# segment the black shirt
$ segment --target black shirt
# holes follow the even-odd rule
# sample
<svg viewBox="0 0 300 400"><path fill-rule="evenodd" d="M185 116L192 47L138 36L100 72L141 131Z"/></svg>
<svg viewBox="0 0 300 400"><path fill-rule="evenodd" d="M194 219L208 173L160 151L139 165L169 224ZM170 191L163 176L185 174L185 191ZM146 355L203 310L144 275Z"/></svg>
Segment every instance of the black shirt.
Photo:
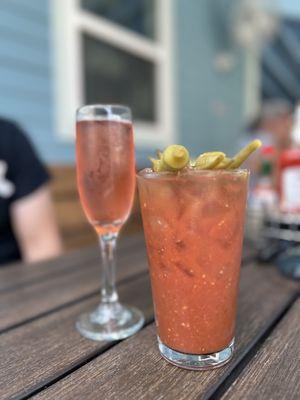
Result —
<svg viewBox="0 0 300 400"><path fill-rule="evenodd" d="M10 208L12 203L30 194L48 181L49 177L47 172L34 150L30 142L19 127L13 123L6 120L0 119L0 266L7 263L21 259L19 247L12 228L10 214Z"/></svg>

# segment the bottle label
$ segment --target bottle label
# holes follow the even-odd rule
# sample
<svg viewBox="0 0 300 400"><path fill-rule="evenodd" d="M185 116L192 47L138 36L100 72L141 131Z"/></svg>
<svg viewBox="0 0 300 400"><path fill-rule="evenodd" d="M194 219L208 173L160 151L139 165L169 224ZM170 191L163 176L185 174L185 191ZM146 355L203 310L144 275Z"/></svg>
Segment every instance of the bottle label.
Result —
<svg viewBox="0 0 300 400"><path fill-rule="evenodd" d="M300 211L300 166L295 166L286 168L282 171L281 186L281 207L283 211Z"/></svg>

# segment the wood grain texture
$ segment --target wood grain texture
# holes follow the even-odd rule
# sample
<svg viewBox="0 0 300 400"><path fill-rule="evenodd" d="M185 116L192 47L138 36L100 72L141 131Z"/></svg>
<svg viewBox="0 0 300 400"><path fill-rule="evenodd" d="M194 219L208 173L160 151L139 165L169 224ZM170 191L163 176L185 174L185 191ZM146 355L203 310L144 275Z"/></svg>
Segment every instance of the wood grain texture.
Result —
<svg viewBox="0 0 300 400"><path fill-rule="evenodd" d="M298 285L279 276L274 269L265 267L249 266L242 270L236 341L236 350L233 360L223 368L202 372L189 371L180 369L169 364L160 357L157 347L154 325L149 326L132 338L120 344L86 364L76 371L38 394L35 399L57 400L82 399L88 400L97 398L114 399L148 399L163 400L183 399L188 400L208 398L214 389L221 385L224 380L287 306L298 291Z"/></svg>
<svg viewBox="0 0 300 400"><path fill-rule="evenodd" d="M87 265L94 263L99 259L99 251L96 246L88 247L87 248L75 251L72 251L60 257L45 261L31 264L16 263L0 269L0 293L6 291L15 290L21 287L43 280L52 275L58 275L63 274L82 265L82 259L84 259Z"/></svg>
<svg viewBox="0 0 300 400"><path fill-rule="evenodd" d="M58 275L63 274L73 269L82 268L83 263L87 267L92 263L100 262L100 253L98 245L86 248L71 251L57 258L29 264L19 262L5 266L0 268L0 293L4 291L13 290L42 280L52 275ZM140 234L129 237L121 237L118 244L118 256L122 257L122 255L129 251L134 251L135 248L144 247L144 237Z"/></svg>
<svg viewBox="0 0 300 400"><path fill-rule="evenodd" d="M0 346L0 399L20 398L47 384L58 377L89 359L99 354L108 347L108 343L91 341L83 338L77 332L74 325L78 315L96 307L99 302L99 296L93 296L92 298L48 316L24 325L5 334L1 335ZM153 312L148 275L144 274L120 285L119 290L121 300L142 309L148 321L152 318Z"/></svg>
<svg viewBox="0 0 300 400"><path fill-rule="evenodd" d="M300 298L284 317L272 333L267 339L254 357L246 367L243 372L224 395L221 400L258 400L299 400L300 396L300 333L299 329L300 325Z"/></svg>
<svg viewBox="0 0 300 400"><path fill-rule="evenodd" d="M85 258L81 257L79 266L75 268L70 268L66 273L58 275L56 274L50 275L32 284L20 287L16 290L0 293L0 331L6 330L14 326L25 322L31 319L52 311L95 294L100 290L100 260L86 265ZM126 279L147 270L147 265L145 249L142 244L138 247L134 247L134 251L127 250L120 254L118 262L117 275L117 280L120 281Z"/></svg>

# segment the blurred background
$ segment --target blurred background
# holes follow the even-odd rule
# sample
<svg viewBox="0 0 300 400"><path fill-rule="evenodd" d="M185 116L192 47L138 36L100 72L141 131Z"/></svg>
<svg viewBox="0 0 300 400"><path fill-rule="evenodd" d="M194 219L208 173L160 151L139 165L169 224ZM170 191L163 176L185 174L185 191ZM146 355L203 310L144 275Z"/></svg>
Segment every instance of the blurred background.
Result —
<svg viewBox="0 0 300 400"><path fill-rule="evenodd" d="M0 116L16 122L22 126L52 174L51 188L57 217L65 250L93 243L96 239L83 214L78 200L75 181L74 120L76 107L88 103L125 103L132 107L135 123L137 167L141 168L148 165L147 156L168 144L177 142L185 145L195 154L212 149L220 149L232 155L242 142L248 128L260 115L264 102L278 98L288 108L295 107L300 96L300 2L296 0L186 0L0 0ZM129 234L139 229L139 218L136 204L131 221L124 230Z"/></svg>

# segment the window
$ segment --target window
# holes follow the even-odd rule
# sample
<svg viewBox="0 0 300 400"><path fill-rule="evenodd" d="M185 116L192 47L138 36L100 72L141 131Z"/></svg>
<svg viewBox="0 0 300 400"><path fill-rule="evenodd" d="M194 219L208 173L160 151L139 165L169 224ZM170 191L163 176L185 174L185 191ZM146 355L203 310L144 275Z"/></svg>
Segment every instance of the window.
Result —
<svg viewBox="0 0 300 400"><path fill-rule="evenodd" d="M135 118L149 122L155 122L156 119L154 107L154 80L155 68L153 63L133 55L99 40L89 35L83 34L83 46L84 52L83 61L85 89L85 103L89 104L98 103L118 103L122 104L127 103L131 105Z"/></svg>
<svg viewBox="0 0 300 400"><path fill-rule="evenodd" d="M68 140L74 136L74 117L76 108L83 104L102 103L120 103L129 105L132 109L135 122L136 145L162 146L174 140L173 129L172 105L171 0L53 0L53 42L55 77L56 129L59 137Z"/></svg>
<svg viewBox="0 0 300 400"><path fill-rule="evenodd" d="M152 39L155 38L155 0L82 0L81 3L82 8L123 26L137 33Z"/></svg>

